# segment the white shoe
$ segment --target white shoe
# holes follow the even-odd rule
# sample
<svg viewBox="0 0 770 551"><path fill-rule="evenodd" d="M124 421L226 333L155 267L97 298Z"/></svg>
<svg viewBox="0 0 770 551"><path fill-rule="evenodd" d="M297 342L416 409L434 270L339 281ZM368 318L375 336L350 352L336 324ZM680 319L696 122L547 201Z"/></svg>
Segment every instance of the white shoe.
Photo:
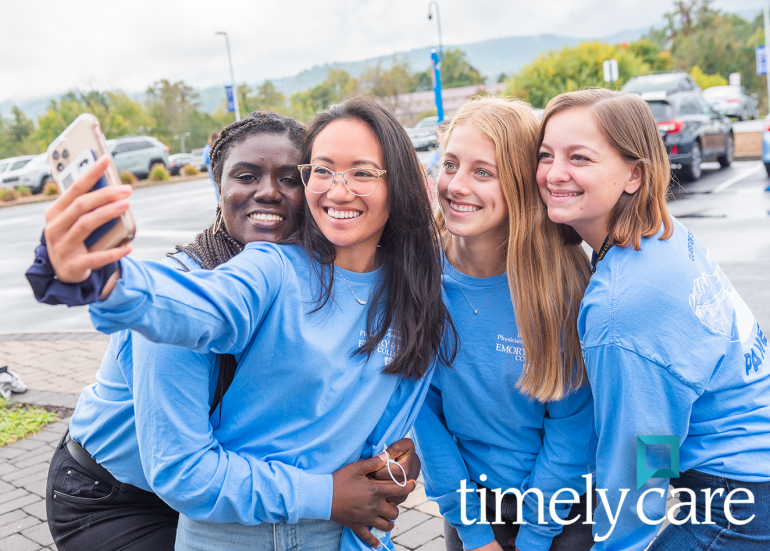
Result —
<svg viewBox="0 0 770 551"><path fill-rule="evenodd" d="M27 387L26 386L16 373L8 370L7 366L0 367L0 396L6 399L10 397L12 393L23 393L27 391Z"/></svg>

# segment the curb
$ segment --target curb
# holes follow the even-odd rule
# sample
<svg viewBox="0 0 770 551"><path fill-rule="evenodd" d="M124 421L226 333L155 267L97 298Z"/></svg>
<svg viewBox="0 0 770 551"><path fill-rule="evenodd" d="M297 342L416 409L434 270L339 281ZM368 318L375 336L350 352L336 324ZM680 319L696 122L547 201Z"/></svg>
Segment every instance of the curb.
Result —
<svg viewBox="0 0 770 551"><path fill-rule="evenodd" d="M172 177L168 180L160 181L141 180L133 184L133 189L139 189L149 187L153 187L190 181L208 179L208 174L203 175L200 174L192 176ZM13 201L0 201L0 209L3 208L50 201L57 199L60 195L51 195L45 196L40 194L29 197L23 198Z"/></svg>
<svg viewBox="0 0 770 551"><path fill-rule="evenodd" d="M68 340L109 341L110 335L105 334L95 331L83 330L85 331L39 332L11 333L0 333L0 342L21 341L44 341Z"/></svg>

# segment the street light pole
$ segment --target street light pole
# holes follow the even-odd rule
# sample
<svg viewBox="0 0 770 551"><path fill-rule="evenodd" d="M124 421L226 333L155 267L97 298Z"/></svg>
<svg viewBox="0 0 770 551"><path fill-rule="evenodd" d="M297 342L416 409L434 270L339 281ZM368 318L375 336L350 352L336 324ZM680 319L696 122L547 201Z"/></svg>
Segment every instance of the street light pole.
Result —
<svg viewBox="0 0 770 551"><path fill-rule="evenodd" d="M440 12L438 3L436 0L432 0L429 4L429 8L428 19L432 19L432 7L435 6L437 23L438 30L439 46L439 62L443 57L443 52L442 39L440 19Z"/></svg>
<svg viewBox="0 0 770 551"><path fill-rule="evenodd" d="M229 38L227 32L216 32L217 35L222 35L225 37L231 77L231 79L233 94L233 98L235 113L236 121L240 121L240 113L239 108L238 95L234 75L232 62L229 43Z"/></svg>
<svg viewBox="0 0 770 551"><path fill-rule="evenodd" d="M768 93L768 107L770 110L770 70L768 70L768 66L770 66L770 48L767 46L770 42L770 15L768 9L768 1L765 1L763 6L764 18L765 49L765 63Z"/></svg>

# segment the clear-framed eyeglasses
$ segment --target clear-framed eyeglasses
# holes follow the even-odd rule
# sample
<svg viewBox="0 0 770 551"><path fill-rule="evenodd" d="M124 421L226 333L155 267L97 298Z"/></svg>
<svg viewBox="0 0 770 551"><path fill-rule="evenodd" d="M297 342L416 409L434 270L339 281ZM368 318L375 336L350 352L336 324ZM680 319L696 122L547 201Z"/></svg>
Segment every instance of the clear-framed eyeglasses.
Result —
<svg viewBox="0 0 770 551"><path fill-rule="evenodd" d="M371 195L376 191L382 176L386 174L386 170L367 167L354 167L341 172L335 172L328 168L321 165L306 164L298 166L303 184L308 191L319 194L327 192L337 181L339 177L346 189L355 195L363 197Z"/></svg>

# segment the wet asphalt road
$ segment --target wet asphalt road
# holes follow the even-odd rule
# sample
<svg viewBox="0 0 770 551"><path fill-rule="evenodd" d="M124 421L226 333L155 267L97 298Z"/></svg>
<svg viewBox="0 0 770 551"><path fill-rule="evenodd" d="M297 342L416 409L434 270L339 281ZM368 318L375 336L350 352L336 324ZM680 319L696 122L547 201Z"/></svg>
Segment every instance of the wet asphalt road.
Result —
<svg viewBox="0 0 770 551"><path fill-rule="evenodd" d="M720 170L717 163L703 164L704 176L697 182L674 187L674 198L669 205L672 212L705 244L764 327L770 327L770 192L763 191L770 183L761 161L735 162L730 168ZM92 329L86 308L51 307L35 303L23 274L33 258L32 253L43 226L43 214L49 202L0 209L0 333L88 330ZM137 223L137 236L133 243L135 255L142 258L159 260L178 243L188 243L196 233L213 221L215 205L214 192L208 179L135 190L131 200L131 208Z"/></svg>

